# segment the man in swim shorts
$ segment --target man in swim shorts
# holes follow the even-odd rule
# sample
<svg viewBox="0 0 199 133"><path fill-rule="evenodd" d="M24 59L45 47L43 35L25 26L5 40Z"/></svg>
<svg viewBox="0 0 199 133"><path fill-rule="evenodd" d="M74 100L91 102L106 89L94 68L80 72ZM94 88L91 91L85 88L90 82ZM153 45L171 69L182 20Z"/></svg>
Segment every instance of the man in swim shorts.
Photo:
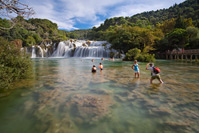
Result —
<svg viewBox="0 0 199 133"><path fill-rule="evenodd" d="M160 76L160 73L155 73L154 71L154 67L153 63L148 63L146 66L146 70L150 70L151 72L151 77L150 82L152 85L152 81L155 79L158 79L160 83L164 83L163 82ZM149 66L149 67L148 68L148 66Z"/></svg>

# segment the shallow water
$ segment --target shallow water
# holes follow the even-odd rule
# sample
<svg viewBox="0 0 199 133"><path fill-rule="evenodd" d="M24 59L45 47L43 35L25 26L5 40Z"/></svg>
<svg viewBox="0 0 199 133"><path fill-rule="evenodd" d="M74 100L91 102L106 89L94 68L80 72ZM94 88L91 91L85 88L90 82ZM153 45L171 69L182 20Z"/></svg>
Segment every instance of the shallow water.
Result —
<svg viewBox="0 0 199 133"><path fill-rule="evenodd" d="M0 98L0 133L7 133L82 133L132 133L145 132L149 133L162 132L166 132L170 133L177 132L199 132L199 76L199 68L198 64L181 62L167 61L157 61L156 64L161 70L161 74L164 84L159 84L156 79L153 84L149 84L150 72L145 69L146 63L139 63L141 70L140 79L134 78L134 73L131 68L132 62L123 62L118 60L114 61L102 61L104 67L103 71L98 70L96 74L91 73L91 68L93 64L98 65L102 60L97 59L93 62L87 58L66 58L54 59L34 59L34 80L21 81L15 85L16 89L7 97Z"/></svg>

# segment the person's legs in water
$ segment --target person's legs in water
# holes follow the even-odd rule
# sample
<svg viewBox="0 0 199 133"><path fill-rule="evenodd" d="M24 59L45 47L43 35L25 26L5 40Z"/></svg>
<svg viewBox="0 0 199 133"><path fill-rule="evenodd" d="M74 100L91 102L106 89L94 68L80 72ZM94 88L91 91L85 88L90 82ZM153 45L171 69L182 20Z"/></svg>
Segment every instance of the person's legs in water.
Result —
<svg viewBox="0 0 199 133"><path fill-rule="evenodd" d="M137 75L138 79L139 77L139 72L135 72L135 79Z"/></svg>
<svg viewBox="0 0 199 133"><path fill-rule="evenodd" d="M159 81L160 83L164 83L163 82L160 75L158 74L157 73L156 77Z"/></svg>
<svg viewBox="0 0 199 133"><path fill-rule="evenodd" d="M155 79L158 79L160 83L164 83L161 78L159 74L152 76L150 80L151 85L153 83L151 82Z"/></svg>
<svg viewBox="0 0 199 133"><path fill-rule="evenodd" d="M150 83L151 84L152 84L153 78L151 76Z"/></svg>
<svg viewBox="0 0 199 133"><path fill-rule="evenodd" d="M161 83L165 83L161 80L163 79L159 79L160 84Z"/></svg>

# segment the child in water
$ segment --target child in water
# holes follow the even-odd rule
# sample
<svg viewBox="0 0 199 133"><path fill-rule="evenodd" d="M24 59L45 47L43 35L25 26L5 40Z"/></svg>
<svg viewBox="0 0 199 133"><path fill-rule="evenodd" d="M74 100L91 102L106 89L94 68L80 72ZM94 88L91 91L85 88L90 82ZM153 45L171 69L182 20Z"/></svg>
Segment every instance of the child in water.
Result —
<svg viewBox="0 0 199 133"><path fill-rule="evenodd" d="M99 63L99 66L100 70L103 70L103 66L102 63Z"/></svg>
<svg viewBox="0 0 199 133"><path fill-rule="evenodd" d="M135 60L133 66L132 64L132 68L135 72L135 79L137 74L139 79L139 73L140 75L139 70L139 66L137 62L137 60Z"/></svg>
<svg viewBox="0 0 199 133"><path fill-rule="evenodd" d="M96 72L97 68L96 69L95 65L93 65L91 72L94 72L92 73Z"/></svg>

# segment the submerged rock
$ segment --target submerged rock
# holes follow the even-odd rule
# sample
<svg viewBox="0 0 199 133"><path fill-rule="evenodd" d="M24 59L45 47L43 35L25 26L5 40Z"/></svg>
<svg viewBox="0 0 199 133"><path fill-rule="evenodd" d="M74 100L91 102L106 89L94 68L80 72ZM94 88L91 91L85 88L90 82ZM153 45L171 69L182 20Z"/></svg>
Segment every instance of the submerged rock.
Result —
<svg viewBox="0 0 199 133"><path fill-rule="evenodd" d="M76 123L82 124L78 122L84 122L88 123L93 124L93 122L97 121L101 118L102 118L110 113L110 108L109 108L113 103L110 97L111 96L103 95L98 96L96 95L77 94L73 96L72 96L70 100L68 101L67 106L70 106L71 110L71 114L76 118Z"/></svg>
<svg viewBox="0 0 199 133"><path fill-rule="evenodd" d="M178 122L169 121L164 123L165 125L170 127L173 128L183 128L183 129L188 127L189 125L189 123L179 122Z"/></svg>
<svg viewBox="0 0 199 133"><path fill-rule="evenodd" d="M104 89L97 89L99 90L94 89L90 91L93 93L94 93L102 95L109 95L112 91Z"/></svg>
<svg viewBox="0 0 199 133"><path fill-rule="evenodd" d="M171 113L172 111L166 108L152 108L150 111L151 114L155 115L166 116L164 115L168 116L166 115L171 115Z"/></svg>

